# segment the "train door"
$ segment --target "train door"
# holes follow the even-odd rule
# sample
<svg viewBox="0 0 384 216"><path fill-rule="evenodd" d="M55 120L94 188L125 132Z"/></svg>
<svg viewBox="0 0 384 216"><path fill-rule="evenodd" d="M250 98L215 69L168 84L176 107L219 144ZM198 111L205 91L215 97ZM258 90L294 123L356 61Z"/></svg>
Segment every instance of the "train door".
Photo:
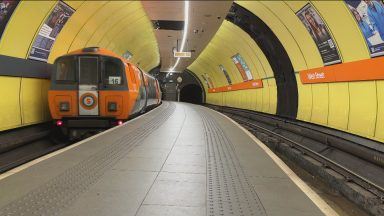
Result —
<svg viewBox="0 0 384 216"><path fill-rule="evenodd" d="M98 89L99 77L98 72L99 68L98 57L88 56L80 56L78 64L79 66L79 89L78 93L79 105L79 115L88 116L94 116L99 115L98 98Z"/></svg>

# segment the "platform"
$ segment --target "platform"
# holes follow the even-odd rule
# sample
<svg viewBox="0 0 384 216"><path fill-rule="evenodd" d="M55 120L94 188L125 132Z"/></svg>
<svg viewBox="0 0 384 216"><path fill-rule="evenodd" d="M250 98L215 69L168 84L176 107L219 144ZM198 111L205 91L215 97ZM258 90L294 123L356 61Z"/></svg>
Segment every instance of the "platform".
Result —
<svg viewBox="0 0 384 216"><path fill-rule="evenodd" d="M181 103L164 102L160 107L121 126L114 128L25 165L0 176L0 215L134 215L145 216L156 215L160 216L173 215L234 215L238 216L267 215L323 215L333 211L282 163L258 141L226 117L206 107Z"/></svg>

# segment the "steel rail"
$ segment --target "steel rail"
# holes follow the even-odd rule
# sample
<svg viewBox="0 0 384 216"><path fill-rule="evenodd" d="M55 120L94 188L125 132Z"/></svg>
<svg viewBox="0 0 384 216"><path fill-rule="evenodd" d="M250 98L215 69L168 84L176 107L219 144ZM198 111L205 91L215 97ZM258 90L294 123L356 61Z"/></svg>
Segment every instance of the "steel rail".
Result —
<svg viewBox="0 0 384 216"><path fill-rule="evenodd" d="M357 184L370 192L378 197L382 201L384 201L384 188L361 176L351 170L324 156L299 143L270 130L262 127L258 125L248 122L236 116L236 114L231 113L233 118L238 121L240 121L240 124L246 125L257 131L257 130L265 132L269 134L278 139L278 144L285 140L290 147L298 149L301 153L307 155L320 162L324 167L329 168L344 176L345 180L349 182L353 182Z"/></svg>

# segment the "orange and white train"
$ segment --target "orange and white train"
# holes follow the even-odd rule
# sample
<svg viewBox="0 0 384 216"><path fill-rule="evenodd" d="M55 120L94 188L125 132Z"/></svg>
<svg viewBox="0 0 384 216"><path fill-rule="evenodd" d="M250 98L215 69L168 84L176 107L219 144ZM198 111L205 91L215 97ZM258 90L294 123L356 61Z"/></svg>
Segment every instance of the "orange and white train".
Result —
<svg viewBox="0 0 384 216"><path fill-rule="evenodd" d="M63 132L72 139L79 138L87 133L100 131L106 128L121 124L125 121L133 117L143 113L150 108L161 104L161 93L158 80L143 71L132 63L112 52L106 49L95 47L89 47L69 53L56 59L54 65L54 71L51 77L51 86L48 94L50 113L57 126L62 128Z"/></svg>

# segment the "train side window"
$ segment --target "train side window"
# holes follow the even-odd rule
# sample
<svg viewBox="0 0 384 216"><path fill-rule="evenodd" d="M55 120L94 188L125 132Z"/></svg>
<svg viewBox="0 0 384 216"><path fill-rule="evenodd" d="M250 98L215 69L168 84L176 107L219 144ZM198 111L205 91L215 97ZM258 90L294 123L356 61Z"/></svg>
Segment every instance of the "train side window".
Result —
<svg viewBox="0 0 384 216"><path fill-rule="evenodd" d="M71 56L72 57L63 57L57 60L55 64L56 72L55 77L56 81L61 82L75 82L76 80L76 58Z"/></svg>
<svg viewBox="0 0 384 216"><path fill-rule="evenodd" d="M123 84L123 75L122 77L124 67L123 66L123 65L119 59L109 58L105 58L103 62L104 66L104 77L104 84L113 85L119 85Z"/></svg>

